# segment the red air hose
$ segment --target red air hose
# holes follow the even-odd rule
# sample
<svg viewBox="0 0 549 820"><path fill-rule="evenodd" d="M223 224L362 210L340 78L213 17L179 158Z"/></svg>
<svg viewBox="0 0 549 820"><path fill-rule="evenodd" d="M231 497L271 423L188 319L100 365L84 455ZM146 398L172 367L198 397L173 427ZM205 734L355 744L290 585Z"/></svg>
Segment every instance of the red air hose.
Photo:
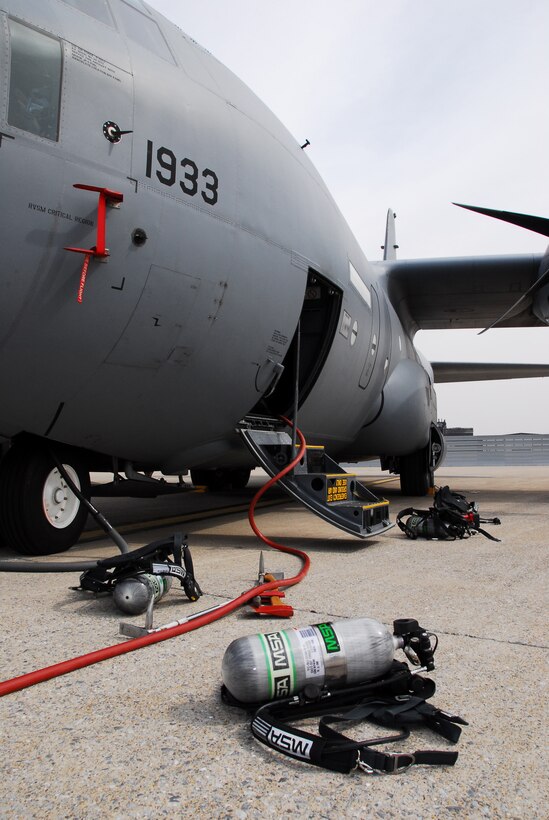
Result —
<svg viewBox="0 0 549 820"><path fill-rule="evenodd" d="M301 431L297 430L300 443L298 454L280 473L262 486L253 499L249 511L249 520L255 534L265 543L275 549L295 555L301 559L303 566L298 574L289 578L266 583L254 587L222 606L195 618L191 621L171 627L114 645L49 666L5 681L0 683L0 696L24 689L38 683L94 664L197 629L229 614L252 599L274 589L287 588L300 582L309 570L310 560L307 554L297 549L282 545L269 539L260 532L254 520L254 512L257 502L272 485L291 470L301 459L305 451L306 443Z"/></svg>
<svg viewBox="0 0 549 820"><path fill-rule="evenodd" d="M268 538L260 532L256 524L254 516L255 508L257 503L267 490L288 473L299 463L303 456L306 447L306 443L303 435L297 427L296 432L300 441L300 446L297 455L287 466L260 488L252 500L248 513L248 517L251 528L260 540L269 546L279 551L286 552L297 556L302 560L303 564L302 570L296 576L279 582L279 587L285 588L299 583L308 572L310 565L310 559L306 553L295 548L285 546ZM292 427L292 423L286 418L282 416L282 420ZM257 595L257 586L255 589Z"/></svg>

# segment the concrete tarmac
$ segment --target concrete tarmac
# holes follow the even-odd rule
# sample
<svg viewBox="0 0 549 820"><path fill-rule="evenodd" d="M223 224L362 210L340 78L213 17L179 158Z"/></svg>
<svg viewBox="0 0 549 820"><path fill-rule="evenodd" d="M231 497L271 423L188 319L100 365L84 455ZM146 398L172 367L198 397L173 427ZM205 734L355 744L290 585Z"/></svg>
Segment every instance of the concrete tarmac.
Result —
<svg viewBox="0 0 549 820"><path fill-rule="evenodd" d="M304 581L286 592L295 614L291 620L261 619L245 608L203 628L1 697L0 818L271 818L288 815L294 818L542 818L548 817L547 740L547 547L549 527L549 467L442 468L436 480L478 502L483 517L499 516L502 526L485 525L502 543L479 536L454 542L410 541L396 527L381 537L362 541L337 530L291 501L259 511L257 521L265 535L308 552L313 566ZM454 767L415 766L397 776L372 776L357 770L348 775L329 772L272 752L252 739L247 714L220 701L221 661L228 643L243 635L367 615L391 626L395 618L412 617L438 635L434 705L466 718ZM79 574L20 575L1 573L0 582L1 611L0 666L3 680L123 641L117 633L121 619L142 625L145 616L121 616L111 599L73 591ZM266 549L251 531L245 513L152 527L125 535L132 549L179 529L186 530L203 598L192 604L175 588L154 608L155 626L236 597L256 581L260 549L265 550L265 568L294 575L300 567L297 558ZM361 471L390 502L392 520L405 506L428 506L428 501L403 497L397 492L398 483L370 468ZM107 539L83 541L53 561L98 559L117 552ZM440 737L423 728L385 751L455 748ZM372 724L362 724L355 738L384 734ZM156 522L163 512L152 509ZM137 521L143 505L136 504Z"/></svg>

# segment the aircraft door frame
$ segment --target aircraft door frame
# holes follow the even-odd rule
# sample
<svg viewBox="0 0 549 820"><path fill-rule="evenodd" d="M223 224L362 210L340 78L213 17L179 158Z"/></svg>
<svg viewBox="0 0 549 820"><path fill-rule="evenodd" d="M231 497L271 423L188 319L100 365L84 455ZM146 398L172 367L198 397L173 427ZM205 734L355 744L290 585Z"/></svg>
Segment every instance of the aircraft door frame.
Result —
<svg viewBox="0 0 549 820"><path fill-rule="evenodd" d="M371 312L372 320L370 337L367 355L359 380L359 387L365 390L368 386L372 377L380 346L380 310L379 297L374 285L370 285L369 289L371 296Z"/></svg>
<svg viewBox="0 0 549 820"><path fill-rule="evenodd" d="M300 347L299 366L300 370L298 390L300 407L314 387L332 347L338 326L343 294L340 288L313 268L309 268L306 287L299 319ZM252 412L269 412L274 416L289 414L294 402L295 382L296 352L298 327L295 332L283 361L284 370L272 394L261 398Z"/></svg>

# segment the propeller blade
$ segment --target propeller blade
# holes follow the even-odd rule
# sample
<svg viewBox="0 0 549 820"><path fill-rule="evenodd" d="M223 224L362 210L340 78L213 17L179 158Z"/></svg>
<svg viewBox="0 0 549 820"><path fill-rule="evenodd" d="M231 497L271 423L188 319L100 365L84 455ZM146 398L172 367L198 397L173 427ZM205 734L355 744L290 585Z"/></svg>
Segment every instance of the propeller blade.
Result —
<svg viewBox="0 0 549 820"><path fill-rule="evenodd" d="M457 206L475 212L485 215L516 225L545 236L549 236L549 219L531 215L491 209L457 203L451 203Z"/></svg>
<svg viewBox="0 0 549 820"><path fill-rule="evenodd" d="M463 204L454 202L453 204L459 207L507 222L537 233L549 237L549 219L531 215L491 209ZM514 302L512 306L489 326L480 331L477 335L481 335L494 327L506 319L519 305L530 297L544 285L548 281L549 275L549 268L547 268L531 287Z"/></svg>
<svg viewBox="0 0 549 820"><path fill-rule="evenodd" d="M505 319L508 315L512 313L516 307L526 300L549 281L549 267L544 272L529 289L516 300L512 306L489 326L480 331L477 335L481 335L487 331L493 328Z"/></svg>

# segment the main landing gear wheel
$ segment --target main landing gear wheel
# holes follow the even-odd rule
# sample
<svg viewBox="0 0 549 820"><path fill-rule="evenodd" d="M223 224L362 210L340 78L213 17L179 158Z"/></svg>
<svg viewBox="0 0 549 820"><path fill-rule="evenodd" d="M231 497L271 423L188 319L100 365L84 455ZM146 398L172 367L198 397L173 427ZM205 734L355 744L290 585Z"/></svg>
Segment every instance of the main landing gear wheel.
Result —
<svg viewBox="0 0 549 820"><path fill-rule="evenodd" d="M201 469L191 470L191 479L194 486L205 486L211 491L221 491L231 489L244 489L247 485L251 474L251 470L243 468L241 469Z"/></svg>
<svg viewBox="0 0 549 820"><path fill-rule="evenodd" d="M40 443L16 442L10 449L0 464L0 524L5 545L23 554L32 555L47 555L68 550L79 538L87 518L87 509L70 489L48 452ZM90 486L89 475L76 456L69 452L61 452L59 459L68 475L86 499L90 497Z"/></svg>
<svg viewBox="0 0 549 820"><path fill-rule="evenodd" d="M427 447L409 455L400 457L399 462L400 482L402 494L412 496L425 496L433 485L434 479L434 475L429 466L429 448Z"/></svg>

